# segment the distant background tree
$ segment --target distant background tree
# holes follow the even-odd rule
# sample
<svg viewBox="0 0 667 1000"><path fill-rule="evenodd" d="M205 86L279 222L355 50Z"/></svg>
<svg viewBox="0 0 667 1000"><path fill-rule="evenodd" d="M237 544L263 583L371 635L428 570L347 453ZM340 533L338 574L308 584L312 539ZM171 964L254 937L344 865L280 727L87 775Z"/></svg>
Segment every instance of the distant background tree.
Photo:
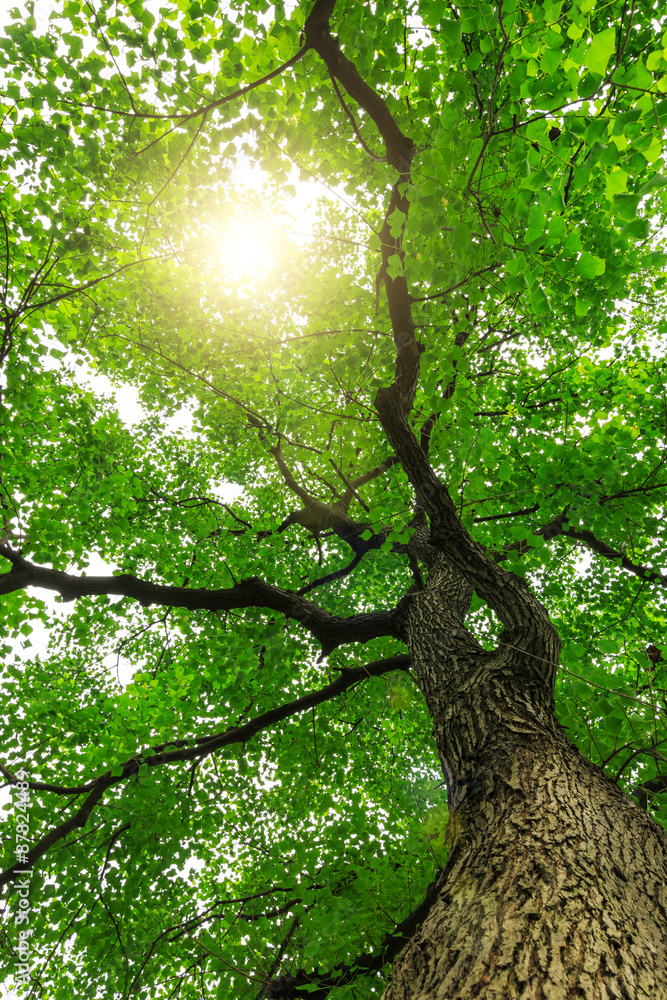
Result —
<svg viewBox="0 0 667 1000"><path fill-rule="evenodd" d="M666 919L667 727L663 558L667 444L663 139L667 122L667 42L660 3L403 3L125 2L63 0L46 21L36 5L15 10L0 39L2 90L0 205L2 360L2 719L0 770L11 796L3 826L4 956L19 994L52 998L367 997L407 998L667 997ZM111 396L92 392L79 374L88 369L138 391L147 416L128 428ZM307 181L334 194L305 220L295 207ZM261 166L261 182L251 190L237 182L241 163Z"/></svg>

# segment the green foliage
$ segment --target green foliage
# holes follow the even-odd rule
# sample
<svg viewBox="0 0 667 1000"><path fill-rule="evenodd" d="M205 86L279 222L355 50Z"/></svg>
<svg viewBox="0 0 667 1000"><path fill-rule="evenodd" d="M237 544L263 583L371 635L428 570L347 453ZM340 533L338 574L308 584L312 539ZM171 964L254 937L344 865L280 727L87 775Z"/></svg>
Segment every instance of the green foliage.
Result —
<svg viewBox="0 0 667 1000"><path fill-rule="evenodd" d="M31 562L74 574L127 573L167 586L222 589L251 576L295 592L350 564L351 547L328 526L315 532L290 516L301 504L274 458L279 445L301 489L327 505L391 454L372 405L377 388L393 380L394 348L385 296L376 290L387 189L397 182L369 114L339 98L314 51L241 97L226 97L276 71L299 51L309 4L177 2L154 4L61 0L46 22L19 8L0 34L2 109L0 184L3 357L0 504L11 544ZM660 6L584 1L550 4L354 3L337 3L332 24L342 48L417 147L405 213L396 207L385 221L403 247L388 260L389 277L407 276L423 351L413 419L417 433L431 420L430 456L474 535L530 580L566 644L556 690L558 715L574 743L628 790L663 777L667 671L645 648L667 646L661 565L667 429L664 244L667 42ZM342 670L403 651L393 638L343 646L324 661L310 632L262 607L223 612L155 607L104 594L69 603L31 588L3 596L3 766L50 785L77 786L137 758L137 772L109 788L102 807L39 862L30 875L33 993L48 997L201 997L252 998L275 971L330 970L380 950L384 937L417 906L447 853L445 794L426 709L408 673L379 675L194 763L145 764L151 747L219 734L334 681ZM348 511L369 549L354 571L305 595L339 618L394 607L414 582L405 552L415 508L407 477L396 463L355 489ZM31 843L80 807L82 799L33 788L29 820ZM265 236L270 261L259 275L237 270L234 227L249 220ZM291 195L315 177L322 198L307 240ZM384 979L381 961L374 974L330 990L332 1000L378 996ZM147 416L128 427L110 389L134 385ZM478 601L469 624L488 649L495 645L498 622ZM3 868L14 863L19 810L6 809ZM4 947L14 960L18 928L12 895ZM263 170L256 190L237 180L249 162ZM654 794L648 807L667 824L665 795ZM82 372L108 378L106 394L90 389ZM554 538L542 530L566 511L568 521ZM176 428L184 413L193 421L189 435Z"/></svg>

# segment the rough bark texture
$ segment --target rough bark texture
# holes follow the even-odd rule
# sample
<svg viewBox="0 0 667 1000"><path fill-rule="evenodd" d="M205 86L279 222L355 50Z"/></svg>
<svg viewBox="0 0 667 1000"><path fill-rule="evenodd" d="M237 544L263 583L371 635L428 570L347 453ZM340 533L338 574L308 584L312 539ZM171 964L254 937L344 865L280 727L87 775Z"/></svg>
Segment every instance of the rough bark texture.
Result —
<svg viewBox="0 0 667 1000"><path fill-rule="evenodd" d="M402 625L416 675L433 717L435 736L450 794L450 852L436 904L395 963L383 1000L463 1000L472 998L556 1000L667 997L667 834L569 743L553 714L553 679L558 650L557 637L537 624L503 634L497 651L484 651L462 624L471 597L467 579L440 555L433 560L426 588L405 603Z"/></svg>

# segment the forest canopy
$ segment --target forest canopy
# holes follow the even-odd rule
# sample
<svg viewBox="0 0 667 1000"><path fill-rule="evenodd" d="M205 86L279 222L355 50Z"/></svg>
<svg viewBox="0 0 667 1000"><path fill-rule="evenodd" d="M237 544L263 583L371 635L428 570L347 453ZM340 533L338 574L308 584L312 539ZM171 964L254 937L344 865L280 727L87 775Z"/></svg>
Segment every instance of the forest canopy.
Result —
<svg viewBox="0 0 667 1000"><path fill-rule="evenodd" d="M15 8L0 32L0 582L2 635L0 773L4 782L2 954L19 997L200 998L310 997L354 1000L381 995L395 960L424 924L475 826L465 815L467 794L495 832L493 777L525 754L526 717L601 769L650 832L667 825L664 504L667 481L667 365L664 342L667 27L660 3L638 2L341 2L61 0ZM472 664L498 664L502 725L481 722L486 688ZM142 418L129 421L121 400L128 387L139 396ZM528 984L549 981L533 958ZM460 749L476 726L475 752Z"/></svg>

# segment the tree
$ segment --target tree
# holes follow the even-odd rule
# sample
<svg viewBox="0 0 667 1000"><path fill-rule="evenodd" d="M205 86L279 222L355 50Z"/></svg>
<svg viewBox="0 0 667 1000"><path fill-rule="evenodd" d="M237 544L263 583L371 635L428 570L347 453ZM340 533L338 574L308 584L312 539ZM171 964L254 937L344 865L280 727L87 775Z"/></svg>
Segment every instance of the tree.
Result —
<svg viewBox="0 0 667 1000"><path fill-rule="evenodd" d="M667 997L666 674L662 557L667 445L662 146L667 116L667 56L661 7L643 2L516 4L299 2L165 3L62 0L47 23L17 9L0 40L3 79L2 494L3 693L1 772L12 794L5 823L3 948L21 996L184 997L453 998ZM140 392L147 418L128 428L110 395L95 394L76 378L82 364ZM314 178L331 189L309 239L300 239L291 206L295 182ZM273 247L273 262L246 275L229 232L249 218ZM260 196L234 182L239 161L262 166ZM48 628L48 647L29 649L34 627ZM121 684L114 668L123 657L132 674ZM189 435L171 418L191 413Z"/></svg>

